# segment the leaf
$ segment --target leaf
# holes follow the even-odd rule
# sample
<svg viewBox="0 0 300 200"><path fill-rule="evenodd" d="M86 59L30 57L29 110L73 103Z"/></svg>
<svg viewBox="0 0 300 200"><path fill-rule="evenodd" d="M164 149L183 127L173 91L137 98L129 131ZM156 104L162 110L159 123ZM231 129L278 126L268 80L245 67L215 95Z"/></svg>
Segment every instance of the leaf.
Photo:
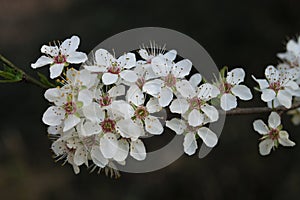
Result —
<svg viewBox="0 0 300 200"><path fill-rule="evenodd" d="M37 73L40 79L41 83L42 83L47 86L51 87L55 87L55 85L48 80L46 76L41 73L37 72L39 73Z"/></svg>

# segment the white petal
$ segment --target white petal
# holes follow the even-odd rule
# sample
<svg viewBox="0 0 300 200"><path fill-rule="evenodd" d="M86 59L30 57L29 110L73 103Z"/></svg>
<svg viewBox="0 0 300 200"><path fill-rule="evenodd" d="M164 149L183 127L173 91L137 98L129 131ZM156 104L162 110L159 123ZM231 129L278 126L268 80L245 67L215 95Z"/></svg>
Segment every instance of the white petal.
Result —
<svg viewBox="0 0 300 200"><path fill-rule="evenodd" d="M112 102L111 107L111 111L114 117L121 117L126 119L130 118L134 116L134 112L135 112L133 108L128 102L121 100L116 101L116 100Z"/></svg>
<svg viewBox="0 0 300 200"><path fill-rule="evenodd" d="M50 68L50 78L53 79L61 75L62 72L64 68L64 63L60 64L55 64L51 66L50 66L49 70Z"/></svg>
<svg viewBox="0 0 300 200"><path fill-rule="evenodd" d="M130 87L127 92L126 98L129 103L132 103L137 106L142 105L143 105L145 100L144 95L143 93L137 85L134 85L130 86Z"/></svg>
<svg viewBox="0 0 300 200"><path fill-rule="evenodd" d="M131 142L130 149L130 155L137 160L139 160L140 161L145 159L146 157L146 151L145 147L143 143L140 139L138 139L136 140Z"/></svg>
<svg viewBox="0 0 300 200"><path fill-rule="evenodd" d="M159 96L158 99L160 106L165 107L169 105L173 98L173 93L169 88L165 87L163 88L162 88Z"/></svg>
<svg viewBox="0 0 300 200"><path fill-rule="evenodd" d="M162 81L157 79L153 80L152 80L145 83L143 87L143 91L146 93L155 97L157 97L161 91Z"/></svg>
<svg viewBox="0 0 300 200"><path fill-rule="evenodd" d="M268 102L273 100L275 98L276 94L274 90L270 89L266 89L262 90L261 98L264 102Z"/></svg>
<svg viewBox="0 0 300 200"><path fill-rule="evenodd" d="M192 67L192 62L190 60L186 59L185 59L183 60L182 60L176 63L172 68L172 73L175 77L180 78L184 78L185 76L189 75L190 71Z"/></svg>
<svg viewBox="0 0 300 200"><path fill-rule="evenodd" d="M86 137L94 135L100 133L102 129L100 125L98 124L100 123L98 123L87 121L88 122L82 123L78 126L79 128L78 133L83 136Z"/></svg>
<svg viewBox="0 0 300 200"><path fill-rule="evenodd" d="M144 49L140 49L138 52L141 57L145 60L147 61L152 57L150 56L149 56L148 52Z"/></svg>
<svg viewBox="0 0 300 200"><path fill-rule="evenodd" d="M100 123L102 120L103 122L104 116L105 118L105 113L103 109L102 109L98 103L95 102L91 103L91 104L87 106L82 108L84 116L89 120L93 122Z"/></svg>
<svg viewBox="0 0 300 200"><path fill-rule="evenodd" d="M234 85L236 85L244 81L245 75L245 73L243 69L241 68L236 68L227 73L226 81L231 84Z"/></svg>
<svg viewBox="0 0 300 200"><path fill-rule="evenodd" d="M60 88L51 88L47 90L46 91L44 95L45 98L50 102L52 102L56 104L57 105L63 105L65 102L64 94L65 95Z"/></svg>
<svg viewBox="0 0 300 200"><path fill-rule="evenodd" d="M60 49L60 51L65 55L69 55L69 53L75 52L77 49L79 45L80 41L79 37L77 36L73 36L69 39L67 39L61 44Z"/></svg>
<svg viewBox="0 0 300 200"><path fill-rule="evenodd" d="M219 116L219 114L216 108L213 106L206 104L202 106L201 105L201 110L206 114L211 121L212 122L214 122L218 120Z"/></svg>
<svg viewBox="0 0 300 200"><path fill-rule="evenodd" d="M103 84L105 85L109 85L113 84L117 82L119 76L116 74L108 73L104 73L102 77Z"/></svg>
<svg viewBox="0 0 300 200"><path fill-rule="evenodd" d="M54 142L53 143L51 146L51 148L55 154L57 156L62 155L67 152L67 148L64 141L61 138L59 139Z"/></svg>
<svg viewBox="0 0 300 200"><path fill-rule="evenodd" d="M92 103L93 97L93 92L87 89L82 89L84 90L79 91L78 96L78 101L82 102L83 104L83 106L87 106Z"/></svg>
<svg viewBox="0 0 300 200"><path fill-rule="evenodd" d="M74 115L68 115L64 122L64 126L63 131L65 132L69 130L75 126L80 122L80 118Z"/></svg>
<svg viewBox="0 0 300 200"><path fill-rule="evenodd" d="M266 139L262 141L259 144L259 151L262 156L264 156L270 154L272 147L273 149L274 144L273 140L269 139Z"/></svg>
<svg viewBox="0 0 300 200"><path fill-rule="evenodd" d="M99 146L96 146L94 145L91 150L91 158L94 163L99 167L104 168L108 163L108 159L105 158L102 153Z"/></svg>
<svg viewBox="0 0 300 200"><path fill-rule="evenodd" d="M63 129L61 125L56 125L58 126L49 126L47 130L48 134L53 135L61 134L62 130Z"/></svg>
<svg viewBox="0 0 300 200"><path fill-rule="evenodd" d="M35 63L31 64L31 67L34 69L47 65L53 63L53 59L45 56L41 56Z"/></svg>
<svg viewBox="0 0 300 200"><path fill-rule="evenodd" d="M90 71L93 72L105 72L107 68L104 66L89 65L85 65L84 67L85 69Z"/></svg>
<svg viewBox="0 0 300 200"><path fill-rule="evenodd" d="M88 153L84 146L79 147L81 148L76 149L74 156L74 163L78 166L83 165L81 164L87 163L87 155Z"/></svg>
<svg viewBox="0 0 300 200"><path fill-rule="evenodd" d="M253 98L251 97L253 97L251 92L249 88L247 86L243 85L235 85L231 90L232 93L236 96L243 100L249 100Z"/></svg>
<svg viewBox="0 0 300 200"><path fill-rule="evenodd" d="M273 66L269 65L271 66L268 66L265 70L265 75L267 79L271 82L276 82L279 78L279 73L277 69Z"/></svg>
<svg viewBox="0 0 300 200"><path fill-rule="evenodd" d="M120 77L126 81L130 82L131 83L136 82L138 78L135 72L130 70L125 70L120 73Z"/></svg>
<svg viewBox="0 0 300 200"><path fill-rule="evenodd" d="M110 67L111 63L115 62L116 60L107 50L103 49L99 49L95 52L95 56L96 64L100 66Z"/></svg>
<svg viewBox="0 0 300 200"><path fill-rule="evenodd" d="M127 141L122 139L118 141L118 150L114 157L112 158L118 162L122 162L123 161L127 158L129 151L129 145Z"/></svg>
<svg viewBox="0 0 300 200"><path fill-rule="evenodd" d="M71 53L70 53L68 57L66 59L67 62L70 63L77 64L85 62L88 59L86 54L82 52L73 52Z"/></svg>
<svg viewBox="0 0 300 200"><path fill-rule="evenodd" d="M202 79L202 78L201 74L197 73L193 75L192 75L190 79L189 80L190 84L195 88L198 87L198 86L200 83Z"/></svg>
<svg viewBox="0 0 300 200"><path fill-rule="evenodd" d="M150 98L146 105L147 111L150 113L154 113L159 112L162 108L159 104L159 103L157 98Z"/></svg>
<svg viewBox="0 0 300 200"><path fill-rule="evenodd" d="M203 100L206 101L207 101L213 98L217 97L217 96L220 92L218 88L217 87L213 85L208 83L203 83L205 84L200 85L198 93L198 97Z"/></svg>
<svg viewBox="0 0 300 200"><path fill-rule="evenodd" d="M170 63L172 62L160 56L157 56L152 59L152 69L155 74L159 76L161 76L163 77L168 75L171 69L172 64Z"/></svg>
<svg viewBox="0 0 300 200"><path fill-rule="evenodd" d="M183 99L177 99L173 100L169 108L171 109L169 110L173 113L176 113L183 114L187 111L189 107L189 102L188 104L187 100Z"/></svg>
<svg viewBox="0 0 300 200"><path fill-rule="evenodd" d="M116 97L121 96L125 94L125 86L123 85L117 85L119 86L115 86L111 88L108 92L109 96L112 97Z"/></svg>
<svg viewBox="0 0 300 200"><path fill-rule="evenodd" d="M196 151L197 147L198 148L195 136L195 134L191 132L190 132L185 135L183 144L184 148L184 152L189 155L193 155Z"/></svg>
<svg viewBox="0 0 300 200"><path fill-rule="evenodd" d="M105 158L113 158L116 154L118 150L118 141L116 135L112 133L105 133L101 139L100 140L100 149L102 153Z"/></svg>
<svg viewBox="0 0 300 200"><path fill-rule="evenodd" d="M201 125L203 123L204 117L198 110L194 109L189 113L188 117L188 121L189 125L195 127Z"/></svg>
<svg viewBox="0 0 300 200"><path fill-rule="evenodd" d="M170 121L166 121L166 126L172 130L176 132L177 135L181 135L185 130L187 126L186 125L184 121L184 120L179 119L175 118L171 119Z"/></svg>
<svg viewBox="0 0 300 200"><path fill-rule="evenodd" d="M213 147L217 144L218 140L218 138L216 134L208 128L206 127L202 127L200 128L199 128L197 133L198 133L199 136L208 147Z"/></svg>
<svg viewBox="0 0 300 200"><path fill-rule="evenodd" d="M51 46L43 45L41 48L41 52L43 53L51 56L54 57L59 55L59 50L57 46Z"/></svg>
<svg viewBox="0 0 300 200"><path fill-rule="evenodd" d="M291 108L292 104L292 95L288 92L285 90L279 90L277 96L277 98L280 103L281 104L285 107L287 108Z"/></svg>
<svg viewBox="0 0 300 200"><path fill-rule="evenodd" d="M156 119L158 118L150 115L147 118L146 116L145 123L145 127L146 131L154 135L158 135L162 134L164 130L162 125L158 119Z"/></svg>
<svg viewBox="0 0 300 200"><path fill-rule="evenodd" d="M54 106L50 106L43 115L42 121L46 124L52 126L60 125L65 117L65 112L62 108Z"/></svg>
<svg viewBox="0 0 300 200"><path fill-rule="evenodd" d="M268 134L269 130L268 126L261 120L256 120L253 122L253 126L254 130L258 132L259 134L264 135Z"/></svg>
<svg viewBox="0 0 300 200"><path fill-rule="evenodd" d="M268 88L269 86L269 84L267 80L265 79L256 79L252 74L252 78L258 83L261 90L264 89Z"/></svg>
<svg viewBox="0 0 300 200"><path fill-rule="evenodd" d="M280 131L279 134L279 138L278 140L281 145L286 146L291 146L289 147L295 146L295 143L293 141L289 140L289 136L287 132L285 131Z"/></svg>
<svg viewBox="0 0 300 200"><path fill-rule="evenodd" d="M279 115L275 112L272 112L269 116L268 120L268 124L270 128L276 129L281 123L281 119Z"/></svg>
<svg viewBox="0 0 300 200"><path fill-rule="evenodd" d="M226 93L222 95L220 101L221 101L221 105L220 103L222 109L225 111L227 111L237 107L237 100L235 96L231 94L227 93Z"/></svg>
<svg viewBox="0 0 300 200"><path fill-rule="evenodd" d="M134 122L130 119L124 119L119 121L118 121L116 125L117 129L120 133L121 136L125 138L131 138L134 140L135 140L141 136L144 135L143 125L139 122L137 120Z"/></svg>
<svg viewBox="0 0 300 200"><path fill-rule="evenodd" d="M129 69L135 66L136 65L136 61L135 54L133 53L128 53L126 54L125 54L121 56L118 58L118 62L121 67L125 69Z"/></svg>
<svg viewBox="0 0 300 200"><path fill-rule="evenodd" d="M169 51L162 56L170 61L174 61L177 55L177 51L175 50L171 50Z"/></svg>
<svg viewBox="0 0 300 200"><path fill-rule="evenodd" d="M185 98L191 98L196 96L196 92L194 87L190 84L190 82L186 80L181 80L183 81L178 81L176 84L176 88L179 93Z"/></svg>

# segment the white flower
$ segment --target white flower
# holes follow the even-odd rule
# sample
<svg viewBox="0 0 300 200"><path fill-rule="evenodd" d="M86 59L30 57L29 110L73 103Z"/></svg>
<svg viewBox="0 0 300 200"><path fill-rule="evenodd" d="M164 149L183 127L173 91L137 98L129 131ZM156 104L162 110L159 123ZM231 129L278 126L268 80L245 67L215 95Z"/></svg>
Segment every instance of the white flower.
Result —
<svg viewBox="0 0 300 200"><path fill-rule="evenodd" d="M211 84L207 83L203 84L198 88L193 87L188 80L184 80L177 82L176 87L178 91L182 96L172 101L170 108L171 112L176 113L187 115L188 120L188 124L193 127L196 127L204 124L208 122L214 122L218 120L219 114L217 110L214 106L209 105L207 102L213 98L217 97L220 91L217 87ZM210 120L206 121L206 116Z"/></svg>
<svg viewBox="0 0 300 200"><path fill-rule="evenodd" d="M250 90L247 86L239 84L244 81L245 75L245 71L241 68L236 68L227 73L227 75L226 79L222 81L219 87L220 88L221 96L220 100L221 102L220 104L222 109L226 111L230 110L237 107L237 98L235 97L239 97L242 100L248 100L252 99L252 95Z"/></svg>
<svg viewBox="0 0 300 200"><path fill-rule="evenodd" d="M280 105L282 105L287 108L290 108L292 104L292 96L295 95L299 87L297 83L294 81L297 76L297 73L293 70L285 70L281 71L277 70L274 66L268 66L265 71L265 73L266 79L257 79L253 76L254 80L258 82L260 89L262 93L261 98L264 102L268 102L268 106L271 107L276 107Z"/></svg>
<svg viewBox="0 0 300 200"><path fill-rule="evenodd" d="M182 60L176 63L174 63L167 59L161 56L158 56L152 59L152 69L156 76L160 77L160 79L155 79L144 84L143 91L159 99L159 103L163 108L169 105L173 98L173 93L176 89L176 83L180 80L184 78L185 76L189 75L192 65L191 61L187 59Z"/></svg>
<svg viewBox="0 0 300 200"><path fill-rule="evenodd" d="M103 73L102 78L102 82L106 85L110 85L116 83L121 79L126 81L132 83L136 82L137 78L137 76L135 72L131 70L128 70L136 66L136 61L135 54L131 53L128 53L121 56L117 59L105 49L98 49L95 53L95 59L96 65L92 66L84 66L85 68L86 69L90 71L99 73Z"/></svg>
<svg viewBox="0 0 300 200"><path fill-rule="evenodd" d="M278 53L277 56L281 59L286 61L293 67L299 67L300 65L300 38L299 36L297 41L293 40L289 40L286 46L286 52L282 53Z"/></svg>
<svg viewBox="0 0 300 200"><path fill-rule="evenodd" d="M193 155L198 147L196 139L196 135L198 135L202 140L205 145L212 148L213 147L217 144L218 140L218 139L217 135L208 128L203 126L193 127L189 126L189 125L185 120L181 120L176 118L174 118L169 121L166 122L166 126L168 127L179 135L184 134L184 140L183 144L184 148L184 152L189 155Z"/></svg>
<svg viewBox="0 0 300 200"><path fill-rule="evenodd" d="M50 78L53 79L59 76L62 72L64 68L64 66L66 66L70 63L75 64L84 63L87 59L87 55L84 53L75 51L79 48L78 47L80 42L80 40L78 36L73 36L69 39L66 39L59 47L57 46L51 46L43 45L41 48L41 52L45 54L46 54L46 56L42 56L35 62L37 63L31 64L32 69L33 68L37 68L50 64Z"/></svg>
<svg viewBox="0 0 300 200"><path fill-rule="evenodd" d="M254 130L258 132L262 136L261 141L259 145L259 150L260 154L264 156L269 154L270 153L272 148L278 147L278 143L284 146L293 146L296 144L290 140L289 141L289 136L287 132L283 130L280 129L282 129L281 125L281 121L280 117L276 112L272 112L269 117L268 122L268 126L261 120L255 120L253 123Z"/></svg>

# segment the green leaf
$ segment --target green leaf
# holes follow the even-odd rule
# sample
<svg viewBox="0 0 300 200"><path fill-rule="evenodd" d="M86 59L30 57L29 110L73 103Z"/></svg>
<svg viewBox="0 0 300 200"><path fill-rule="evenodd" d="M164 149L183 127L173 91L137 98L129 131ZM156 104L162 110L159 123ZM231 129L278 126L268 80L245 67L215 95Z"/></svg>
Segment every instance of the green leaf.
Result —
<svg viewBox="0 0 300 200"><path fill-rule="evenodd" d="M48 80L46 76L41 73L37 72L39 73L37 73L40 79L41 83L42 83L47 86L51 87L55 87L55 85Z"/></svg>

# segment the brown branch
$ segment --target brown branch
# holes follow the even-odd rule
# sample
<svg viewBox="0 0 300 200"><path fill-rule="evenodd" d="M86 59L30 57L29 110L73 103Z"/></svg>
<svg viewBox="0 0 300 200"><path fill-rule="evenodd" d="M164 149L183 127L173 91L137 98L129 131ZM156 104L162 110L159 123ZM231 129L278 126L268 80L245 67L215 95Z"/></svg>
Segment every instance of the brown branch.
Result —
<svg viewBox="0 0 300 200"><path fill-rule="evenodd" d="M290 107L292 108L286 108L282 106L273 109L271 108L265 107L261 107L243 108L238 108L231 110L227 112L226 111L226 115L230 115L228 116L235 115L242 115L257 114L266 113L274 111L279 112L281 114L282 114L290 110L292 110L300 107L300 102L296 102Z"/></svg>

